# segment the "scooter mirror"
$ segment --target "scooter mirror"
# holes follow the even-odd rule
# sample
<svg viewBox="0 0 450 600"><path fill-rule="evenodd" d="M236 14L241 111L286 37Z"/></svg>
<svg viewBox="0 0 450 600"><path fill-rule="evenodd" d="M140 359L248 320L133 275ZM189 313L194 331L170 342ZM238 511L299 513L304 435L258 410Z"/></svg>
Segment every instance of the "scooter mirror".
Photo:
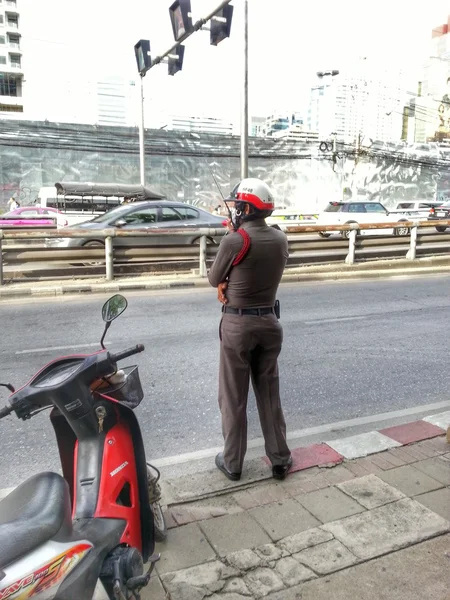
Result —
<svg viewBox="0 0 450 600"><path fill-rule="evenodd" d="M125 297L119 294L116 294L109 299L104 305L102 309L102 318L106 323L110 323L124 312L127 307L127 301Z"/></svg>

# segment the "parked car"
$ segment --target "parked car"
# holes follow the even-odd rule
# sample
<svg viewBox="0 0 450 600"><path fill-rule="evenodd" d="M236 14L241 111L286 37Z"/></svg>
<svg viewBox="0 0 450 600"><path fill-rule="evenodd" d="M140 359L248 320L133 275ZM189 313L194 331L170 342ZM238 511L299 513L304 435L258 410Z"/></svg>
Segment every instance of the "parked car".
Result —
<svg viewBox="0 0 450 600"><path fill-rule="evenodd" d="M446 201L448 202L441 203L437 206L430 209L429 213L428 220L441 220L450 219L450 201ZM438 232L442 233L447 230L447 226L436 226L435 228Z"/></svg>
<svg viewBox="0 0 450 600"><path fill-rule="evenodd" d="M289 209L276 209L271 216L266 219L267 224L272 225L278 225L281 230L285 231L286 227L301 225L316 224L317 214L312 213L299 210Z"/></svg>
<svg viewBox="0 0 450 600"><path fill-rule="evenodd" d="M431 208L435 208L441 205L442 203L438 201L432 200L416 200L410 201L405 200L396 203L395 208L391 209L389 213L400 213L408 215L412 217L419 218L428 218Z"/></svg>
<svg viewBox="0 0 450 600"><path fill-rule="evenodd" d="M62 213L56 209L52 208L45 208L37 206L30 207L20 207L2 215L0 215L0 227L47 227L57 225L57 227L64 227L68 225L68 221Z"/></svg>
<svg viewBox="0 0 450 600"><path fill-rule="evenodd" d="M341 225L353 223L383 223L409 221L408 217L397 214L391 214L381 203L375 202L352 201L348 202L330 202L323 212L319 213L316 225ZM409 228L405 226L395 229L391 228L372 230L361 230L359 234L384 235L391 234L399 236L405 236L409 234ZM345 239L349 237L351 231L342 231L341 234ZM331 232L319 232L320 237L329 237Z"/></svg>
<svg viewBox="0 0 450 600"><path fill-rule="evenodd" d="M213 228L221 228L225 226L224 217L214 215L204 210L185 203L161 200L157 201L138 202L122 205L88 221L70 226L66 229L84 229L91 232L108 228L116 228L126 231L132 231L136 229L149 229L149 237L120 237L114 238L114 246L130 246L179 245L199 243L200 237L197 229L204 227ZM96 247L103 246L105 241L101 238L97 239L92 238L49 238L46 242L46 246L57 247L74 247L91 246ZM192 234L184 236L178 236L165 232L158 235L150 232L160 229L174 229L176 228L189 228ZM212 245L221 241L218 235L217 238L212 237L208 240Z"/></svg>

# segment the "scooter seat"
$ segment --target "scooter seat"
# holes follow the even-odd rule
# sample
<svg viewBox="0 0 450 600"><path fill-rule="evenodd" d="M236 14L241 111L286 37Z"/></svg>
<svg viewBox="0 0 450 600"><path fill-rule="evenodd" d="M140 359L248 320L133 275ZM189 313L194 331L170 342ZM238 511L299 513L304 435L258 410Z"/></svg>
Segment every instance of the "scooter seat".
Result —
<svg viewBox="0 0 450 600"><path fill-rule="evenodd" d="M56 473L45 472L36 475L27 480L15 489L0 502L0 568L5 566L24 556L42 544L54 538L66 523L71 527L71 506L69 488L65 479Z"/></svg>

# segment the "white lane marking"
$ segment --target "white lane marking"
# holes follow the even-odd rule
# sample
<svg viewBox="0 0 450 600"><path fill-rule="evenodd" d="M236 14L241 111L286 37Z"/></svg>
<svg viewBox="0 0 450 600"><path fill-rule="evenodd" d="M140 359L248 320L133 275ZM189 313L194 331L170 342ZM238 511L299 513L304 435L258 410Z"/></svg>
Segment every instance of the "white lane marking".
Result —
<svg viewBox="0 0 450 600"><path fill-rule="evenodd" d="M441 401L441 402L418 406L410 408L385 413L381 413L365 417L360 417L356 418L290 432L286 435L288 440L295 440L321 434L333 432L343 429L349 429L353 427L405 417L430 411L439 411L446 408L450 408L450 401ZM148 460L157 467L172 466L192 461L200 460L213 457L224 449L221 446L212 448L195 451L183 454L155 459L148 457ZM263 438L257 438L248 441L248 448L263 448L265 443Z"/></svg>
<svg viewBox="0 0 450 600"><path fill-rule="evenodd" d="M15 355L29 354L34 353L55 351L66 350L78 349L83 348L93 347L97 346L100 350L100 345L98 341L94 343L90 343L78 344L63 346L46 347L15 351Z"/></svg>
<svg viewBox="0 0 450 600"><path fill-rule="evenodd" d="M368 318L368 316L355 316L351 317L339 317L326 319L308 320L303 321L304 324L309 325L328 323L332 323L344 321L348 321L361 320Z"/></svg>

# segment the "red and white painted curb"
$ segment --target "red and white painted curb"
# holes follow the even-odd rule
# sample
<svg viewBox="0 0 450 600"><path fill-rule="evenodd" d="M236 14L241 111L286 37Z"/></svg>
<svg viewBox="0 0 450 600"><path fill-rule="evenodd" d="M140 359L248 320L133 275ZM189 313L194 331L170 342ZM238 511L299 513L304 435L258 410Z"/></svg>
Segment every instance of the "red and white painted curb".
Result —
<svg viewBox="0 0 450 600"><path fill-rule="evenodd" d="M395 448L437 437L445 434L447 429L450 425L450 410L417 421L352 436L345 438L337 439L292 450L293 465L290 472L295 472L317 466L338 464L346 460L350 460L367 456ZM267 456L264 460L268 462Z"/></svg>

